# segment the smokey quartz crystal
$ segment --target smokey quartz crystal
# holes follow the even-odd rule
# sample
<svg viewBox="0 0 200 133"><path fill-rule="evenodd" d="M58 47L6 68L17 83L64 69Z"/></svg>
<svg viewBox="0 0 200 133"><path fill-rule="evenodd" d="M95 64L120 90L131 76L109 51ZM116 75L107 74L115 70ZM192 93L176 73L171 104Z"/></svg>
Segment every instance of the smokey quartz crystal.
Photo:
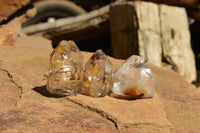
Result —
<svg viewBox="0 0 200 133"><path fill-rule="evenodd" d="M113 84L111 90L112 90L112 94L114 97L125 98L150 98L154 96L155 92L155 81L156 81L154 76L150 69L142 58L138 56L133 55L130 57L123 63L117 68L114 70L113 75Z"/></svg>
<svg viewBox="0 0 200 133"><path fill-rule="evenodd" d="M80 51L79 49L73 41L66 41L64 40L59 43L59 44L54 50L51 54L50 59L50 66L48 79L47 88L50 92L50 93L58 95L75 95L80 91L82 84L83 61L83 56Z"/></svg>
<svg viewBox="0 0 200 133"><path fill-rule="evenodd" d="M88 95L92 97L102 97L108 94L109 91L110 93L110 88L112 84L112 65L110 61L107 57L102 50L97 50L88 61L85 66L84 69L83 80L83 84L82 93L86 95Z"/></svg>

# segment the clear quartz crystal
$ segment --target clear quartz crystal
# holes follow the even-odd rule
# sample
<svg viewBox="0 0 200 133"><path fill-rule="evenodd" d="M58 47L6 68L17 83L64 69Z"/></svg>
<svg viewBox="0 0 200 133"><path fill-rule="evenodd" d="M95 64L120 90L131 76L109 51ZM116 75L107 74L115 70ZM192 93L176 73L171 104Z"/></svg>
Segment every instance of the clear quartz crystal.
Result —
<svg viewBox="0 0 200 133"><path fill-rule="evenodd" d="M61 95L75 95L80 91L82 84L83 61L83 56L80 51L79 49L73 41L64 41L64 40L59 43L59 44L54 50L51 54L50 59L50 66L49 75L48 79L47 88L52 94Z"/></svg>
<svg viewBox="0 0 200 133"><path fill-rule="evenodd" d="M102 50L97 50L93 55L88 61L85 66L84 71L83 80L83 84L82 93L93 97L101 97L105 96L109 91L110 93L110 88L112 84L112 65L110 61L107 57L103 52Z"/></svg>
<svg viewBox="0 0 200 133"><path fill-rule="evenodd" d="M112 92L116 97L133 98L148 98L153 97L153 96L155 92L155 78L153 74L150 69L142 58L138 56L133 55L130 57L123 63L117 68L114 70L113 75L113 81Z"/></svg>

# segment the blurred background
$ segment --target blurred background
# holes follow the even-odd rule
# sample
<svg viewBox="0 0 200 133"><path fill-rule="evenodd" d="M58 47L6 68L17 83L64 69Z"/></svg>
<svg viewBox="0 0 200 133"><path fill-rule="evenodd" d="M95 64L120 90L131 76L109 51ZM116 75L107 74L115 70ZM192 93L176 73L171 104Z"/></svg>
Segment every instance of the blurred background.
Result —
<svg viewBox="0 0 200 133"><path fill-rule="evenodd" d="M199 0L147 0L143 1L125 0L17 0L13 1L5 0L0 0L0 6L2 10L0 14L0 24L3 25L20 26L20 32L15 36L19 37L23 34L30 36L42 36L48 39L50 39L54 48L62 40L74 40L82 51L94 52L98 49L102 49L106 54L116 58L125 59L133 54L137 54L143 57L146 61L161 67L172 69L185 77L190 82L192 82L198 85L199 78L198 74L200 69L200 7Z"/></svg>

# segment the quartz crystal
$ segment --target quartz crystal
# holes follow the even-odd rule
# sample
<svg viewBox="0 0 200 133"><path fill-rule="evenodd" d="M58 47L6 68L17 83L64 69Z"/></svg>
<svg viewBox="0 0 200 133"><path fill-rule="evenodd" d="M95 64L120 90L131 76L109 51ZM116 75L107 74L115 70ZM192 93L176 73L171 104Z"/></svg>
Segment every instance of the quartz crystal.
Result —
<svg viewBox="0 0 200 133"><path fill-rule="evenodd" d="M51 54L50 59L50 66L49 75L48 79L47 88L52 94L63 95L75 95L80 91L82 84L83 61L83 56L80 51L79 49L73 41L64 41L63 39Z"/></svg>
<svg viewBox="0 0 200 133"><path fill-rule="evenodd" d="M150 69L142 58L138 56L133 55L130 57L123 63L117 68L114 70L113 75L113 85L111 89L113 94L113 96L123 98L148 98L153 97L153 96L155 92L155 78L153 74Z"/></svg>
<svg viewBox="0 0 200 133"><path fill-rule="evenodd" d="M110 93L110 88L112 84L112 65L110 61L107 57L103 52L102 50L97 50L93 55L88 61L85 66L84 71L83 80L83 84L82 93L93 97L101 97L105 96L109 91Z"/></svg>

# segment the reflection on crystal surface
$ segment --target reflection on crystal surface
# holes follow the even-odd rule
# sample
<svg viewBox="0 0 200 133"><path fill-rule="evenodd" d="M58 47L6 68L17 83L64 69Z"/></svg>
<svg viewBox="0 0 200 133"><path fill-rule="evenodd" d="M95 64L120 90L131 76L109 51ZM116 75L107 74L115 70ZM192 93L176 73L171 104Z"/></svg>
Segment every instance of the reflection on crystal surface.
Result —
<svg viewBox="0 0 200 133"><path fill-rule="evenodd" d="M80 51L79 49L73 41L61 41L57 47L55 48L50 57L50 66L49 75L48 79L47 88L52 94L63 95L75 95L80 91L82 83L83 60L83 56Z"/></svg>
<svg viewBox="0 0 200 133"><path fill-rule="evenodd" d="M83 84L82 93L93 97L102 97L106 95L110 90L110 89L112 82L112 65L110 61L103 52L102 50L97 50L94 54L88 61L85 66L84 71L83 80Z"/></svg>
<svg viewBox="0 0 200 133"><path fill-rule="evenodd" d="M128 59L117 68L114 70L113 75L113 80L112 93L115 94L113 95L118 97L137 98L148 98L153 97L153 96L155 92L155 78L153 74L150 69L142 58L134 55L128 58Z"/></svg>

